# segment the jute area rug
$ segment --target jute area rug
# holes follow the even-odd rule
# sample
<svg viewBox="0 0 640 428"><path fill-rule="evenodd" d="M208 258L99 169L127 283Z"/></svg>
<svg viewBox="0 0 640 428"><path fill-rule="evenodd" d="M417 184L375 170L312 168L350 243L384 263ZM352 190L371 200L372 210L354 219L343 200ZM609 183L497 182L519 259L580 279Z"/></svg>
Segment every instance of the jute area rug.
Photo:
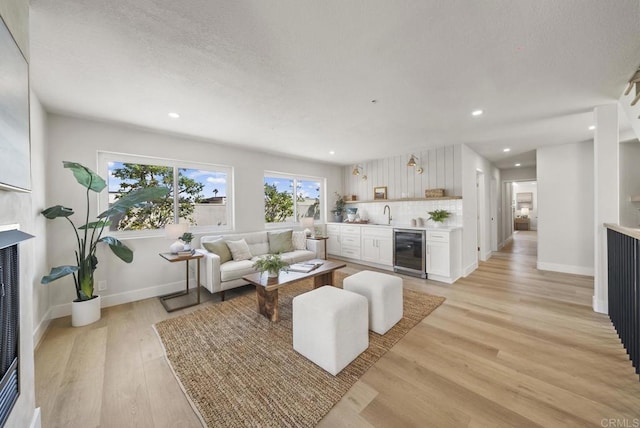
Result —
<svg viewBox="0 0 640 428"><path fill-rule="evenodd" d="M404 318L383 336L369 331L370 347L335 377L294 351L292 347L292 298L313 288L311 281L306 280L279 289L279 322L272 323L256 312L255 294L251 293L180 316L157 323L155 328L165 349L166 357L178 380L203 424L209 427L310 427L316 425L366 371L411 329L442 303L446 299L404 289ZM345 274L336 271L336 284L341 287Z"/></svg>

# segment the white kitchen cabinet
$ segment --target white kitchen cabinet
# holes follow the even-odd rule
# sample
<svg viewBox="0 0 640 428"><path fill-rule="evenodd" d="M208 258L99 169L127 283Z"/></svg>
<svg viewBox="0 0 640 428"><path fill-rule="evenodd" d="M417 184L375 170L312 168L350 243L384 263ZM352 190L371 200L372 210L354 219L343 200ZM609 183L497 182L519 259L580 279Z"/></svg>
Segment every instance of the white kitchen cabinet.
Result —
<svg viewBox="0 0 640 428"><path fill-rule="evenodd" d="M350 260L382 269L393 270L393 228L385 226L331 223L326 226L329 239L326 241L328 254L333 256ZM450 228L434 229L428 228L425 233L426 245L425 257L427 278L432 280L448 283L454 283L461 275L461 248L462 228Z"/></svg>
<svg viewBox="0 0 640 428"><path fill-rule="evenodd" d="M361 241L360 227L358 226L349 225L329 224L327 227L327 234L329 238L327 241L328 245L328 253L332 255L355 259L360 259L361 255Z"/></svg>
<svg viewBox="0 0 640 428"><path fill-rule="evenodd" d="M341 256L356 259L361 259L361 226L345 225L340 225L340 232Z"/></svg>
<svg viewBox="0 0 640 428"><path fill-rule="evenodd" d="M329 239L325 242L327 246L327 253L331 255L339 256L341 255L340 234L340 225L328 224L327 227L327 235Z"/></svg>
<svg viewBox="0 0 640 428"><path fill-rule="evenodd" d="M393 231L391 228L381 227L362 227L361 256L362 260L387 266L393 266Z"/></svg>
<svg viewBox="0 0 640 428"><path fill-rule="evenodd" d="M427 231L426 236L426 271L428 279L449 283L455 282L461 275L461 233L460 229L452 229L454 230L431 231Z"/></svg>

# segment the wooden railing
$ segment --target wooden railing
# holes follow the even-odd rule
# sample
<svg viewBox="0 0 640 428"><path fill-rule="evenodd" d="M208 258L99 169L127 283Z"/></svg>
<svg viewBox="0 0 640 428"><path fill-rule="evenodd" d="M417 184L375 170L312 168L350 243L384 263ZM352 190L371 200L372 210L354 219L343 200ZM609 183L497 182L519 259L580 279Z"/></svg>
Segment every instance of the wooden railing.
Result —
<svg viewBox="0 0 640 428"><path fill-rule="evenodd" d="M637 232L629 231L624 228L607 225L608 281L608 308L609 316L638 374L640 374L640 236Z"/></svg>

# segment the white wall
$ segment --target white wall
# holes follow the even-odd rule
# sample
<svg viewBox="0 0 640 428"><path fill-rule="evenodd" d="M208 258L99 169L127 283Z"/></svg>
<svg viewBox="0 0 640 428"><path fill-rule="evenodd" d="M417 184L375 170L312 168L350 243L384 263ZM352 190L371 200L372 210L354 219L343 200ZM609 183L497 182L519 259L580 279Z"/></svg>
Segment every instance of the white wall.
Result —
<svg viewBox="0 0 640 428"><path fill-rule="evenodd" d="M640 196L640 168L637 166L640 165L640 143L637 139L632 141L620 144L620 169L619 173L620 187L620 225L624 226L637 228L640 227L640 202L631 202L629 197L636 196Z"/></svg>
<svg viewBox="0 0 640 428"><path fill-rule="evenodd" d="M31 162L33 190L32 194L33 232L37 236L37 241L34 247L33 273L34 277L32 282L33 290L33 323L34 345L37 345L45 331L50 319L50 305L49 286L40 284L40 279L42 272L48 269L47 256L46 235L47 220L39 213L47 207L45 194L46 182L46 159L47 151L46 138L47 122L48 116L36 96L32 93L30 102L31 112L31 145L32 157Z"/></svg>
<svg viewBox="0 0 640 428"><path fill-rule="evenodd" d="M83 212L84 194L69 171L62 167L62 160L76 161L97 170L97 151L107 151L190 161L215 163L234 167L235 221L236 232L264 230L263 214L264 210L263 175L265 170L322 177L327 177L327 194L330 200L334 191L342 191L342 167L255 152L206 141L186 138L134 128L52 114L49 118L49 154L47 160L48 179L47 205L61 204ZM135 253L133 264L124 264L104 248L100 250L96 281L107 280L108 290L100 293L103 297L103 305L107 306L157 295L179 289L184 286L184 269L161 259L157 253L167 250L170 242L161 237L125 240ZM54 266L73 262L73 249L69 225L61 220L49 221L48 238L49 265ZM72 278L66 278L50 285L51 289L52 317L62 316L69 312L70 302L75 298ZM197 235L194 244L199 245Z"/></svg>
<svg viewBox="0 0 640 428"><path fill-rule="evenodd" d="M555 146L547 146L537 150L538 202L538 269L586 275L594 275L594 252L593 248L594 234L594 210L593 203L594 188L593 171L594 159L592 141Z"/></svg>
<svg viewBox="0 0 640 428"><path fill-rule="evenodd" d="M496 245L497 239L492 239L492 234L497 234L498 218L491 216L492 212L490 198L493 177L496 183L500 183L500 171L487 160L476 153L467 146L462 144L461 148L463 212L463 252L462 256L463 270L465 276L472 272L478 265L477 243L478 239L477 230L477 217L480 216L481 221L480 228L481 246L480 260L487 260L490 256L492 251L498 249L491 246ZM484 197L482 201L478 201L476 183L476 176L477 172L482 172L483 182L480 187L484 189ZM501 202L498 197L495 205L500 206Z"/></svg>
<svg viewBox="0 0 640 428"><path fill-rule="evenodd" d="M532 208L529 213L530 223L530 230L537 230L538 220L537 182L526 181L524 182L512 182L513 188L512 199L514 204L516 208L515 215L520 215L521 213L517 206L516 198L518 193L532 193L533 200L532 204Z"/></svg>
<svg viewBox="0 0 640 428"><path fill-rule="evenodd" d="M500 169L501 178L504 181L511 181L536 180L537 175L536 166L533 167Z"/></svg>
<svg viewBox="0 0 640 428"><path fill-rule="evenodd" d="M19 223L23 231L37 236L19 245L20 269L20 353L20 395L5 426L10 427L40 427L39 413L35 408L34 365L34 345L32 333L34 329L34 320L38 319L38 314L42 299L46 300L46 295L41 294L38 282L38 270L44 260L39 259L40 251L46 244L45 237L42 233L42 221L38 214L38 201L44 198L43 170L35 170L34 166L41 165L44 158L42 133L45 123L41 120L44 114L36 97L31 98L31 122L32 144L31 150L32 164L32 193L19 193L0 190L0 225ZM28 0L8 0L0 2L0 13L24 54L28 59Z"/></svg>

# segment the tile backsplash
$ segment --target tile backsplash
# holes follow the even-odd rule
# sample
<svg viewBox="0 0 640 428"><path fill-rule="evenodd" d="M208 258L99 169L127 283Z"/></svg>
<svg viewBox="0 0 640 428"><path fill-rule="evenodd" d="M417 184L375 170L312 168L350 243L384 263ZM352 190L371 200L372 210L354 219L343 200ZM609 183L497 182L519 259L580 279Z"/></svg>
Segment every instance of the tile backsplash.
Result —
<svg viewBox="0 0 640 428"><path fill-rule="evenodd" d="M369 223L382 224L387 224L387 215L383 213L385 204L390 206L392 219L391 225L402 227L410 226L413 219L423 218L425 226L432 223L426 221L429 217L428 212L439 209L443 209L449 211L452 215L443 223L448 226L462 226L463 221L462 214L462 199L452 199L450 200L399 201L381 202L353 203L347 204L347 208L352 207L357 207L360 219L369 220Z"/></svg>

